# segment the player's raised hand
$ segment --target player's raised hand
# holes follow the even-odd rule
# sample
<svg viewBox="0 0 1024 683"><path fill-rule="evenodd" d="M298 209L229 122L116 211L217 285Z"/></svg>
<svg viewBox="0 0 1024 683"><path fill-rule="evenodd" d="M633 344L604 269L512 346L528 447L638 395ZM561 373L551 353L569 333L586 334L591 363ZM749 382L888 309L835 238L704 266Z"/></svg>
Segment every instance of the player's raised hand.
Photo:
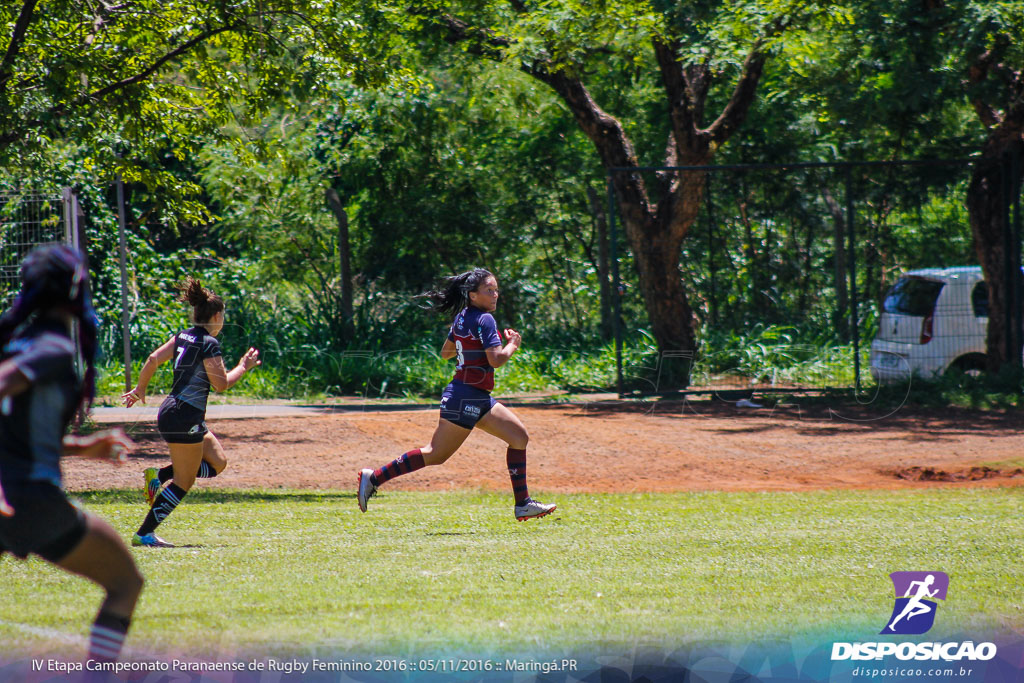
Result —
<svg viewBox="0 0 1024 683"><path fill-rule="evenodd" d="M136 387L123 394L122 397L125 406L130 408L137 402L144 404L146 403L146 396L145 391L141 391Z"/></svg>
<svg viewBox="0 0 1024 683"><path fill-rule="evenodd" d="M250 347L246 353L243 356L240 362L245 371L248 371L254 367L261 365L263 363L258 358L259 352L254 348Z"/></svg>
<svg viewBox="0 0 1024 683"><path fill-rule="evenodd" d="M518 332L511 328L504 329L504 334L508 343L513 344L517 349L521 344L521 336Z"/></svg>
<svg viewBox="0 0 1024 683"><path fill-rule="evenodd" d="M126 452L137 446L120 427L84 436L71 436L65 437L65 450L71 454L91 458L111 461L117 464L124 464L127 460Z"/></svg>

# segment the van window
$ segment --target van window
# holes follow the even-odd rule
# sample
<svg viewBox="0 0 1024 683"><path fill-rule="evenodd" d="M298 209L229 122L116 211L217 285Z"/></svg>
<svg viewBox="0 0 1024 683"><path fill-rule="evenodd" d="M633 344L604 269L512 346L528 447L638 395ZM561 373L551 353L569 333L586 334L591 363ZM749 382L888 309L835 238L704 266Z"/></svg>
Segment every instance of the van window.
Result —
<svg viewBox="0 0 1024 683"><path fill-rule="evenodd" d="M989 312L988 301L989 292L985 281L979 281L973 289L971 296L973 312L976 317L988 317Z"/></svg>
<svg viewBox="0 0 1024 683"><path fill-rule="evenodd" d="M889 291L884 301L883 306L885 312L890 313L918 316L927 316L933 313L936 301L945 283L918 277L906 277L899 280Z"/></svg>

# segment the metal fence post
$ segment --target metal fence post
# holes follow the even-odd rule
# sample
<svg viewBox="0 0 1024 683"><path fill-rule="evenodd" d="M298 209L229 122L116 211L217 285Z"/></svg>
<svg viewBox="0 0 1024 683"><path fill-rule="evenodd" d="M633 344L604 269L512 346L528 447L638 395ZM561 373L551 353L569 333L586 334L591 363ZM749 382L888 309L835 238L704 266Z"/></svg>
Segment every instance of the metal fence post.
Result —
<svg viewBox="0 0 1024 683"><path fill-rule="evenodd" d="M860 354L858 297L856 282L856 249L852 167L847 164L844 169L848 239L848 247L847 251L849 278L850 310L849 314L855 378L855 390L858 395L861 390Z"/></svg>
<svg viewBox="0 0 1024 683"><path fill-rule="evenodd" d="M71 188L65 187L62 191L62 205L64 229L64 238L65 244L77 248L76 241L77 230L75 228L76 215L77 215L74 199L74 195Z"/></svg>
<svg viewBox="0 0 1024 683"><path fill-rule="evenodd" d="M705 198L708 223L708 266L711 289L710 296L710 309L712 324L719 323L717 292L717 266L715 262L715 232L716 224L714 214L714 205L712 195L712 175L711 171L705 171Z"/></svg>
<svg viewBox="0 0 1024 683"><path fill-rule="evenodd" d="M1008 266L1007 270L1008 284L1008 326L1007 339L1011 362L1020 369L1022 363L1021 350L1024 345L1024 325L1022 325L1022 308L1024 296L1022 296L1020 203L1021 173L1021 162L1019 150L1012 149L1007 152L1004 165L1004 220L1009 247L1007 251Z"/></svg>
<svg viewBox="0 0 1024 683"><path fill-rule="evenodd" d="M613 300L613 324L616 352L616 382L618 398L622 398L624 391L622 353L623 345L621 326L621 289L617 250L617 235L615 215L616 205L614 194L613 175L614 171L609 169L607 179L608 216L610 252L613 280L612 294Z"/></svg>
<svg viewBox="0 0 1024 683"><path fill-rule="evenodd" d="M118 217L119 223L119 256L122 310L121 315L125 386L125 392L132 390L132 374L127 287L127 269L126 265L127 255L125 227L125 215L123 181L119 173L116 180L117 186Z"/></svg>

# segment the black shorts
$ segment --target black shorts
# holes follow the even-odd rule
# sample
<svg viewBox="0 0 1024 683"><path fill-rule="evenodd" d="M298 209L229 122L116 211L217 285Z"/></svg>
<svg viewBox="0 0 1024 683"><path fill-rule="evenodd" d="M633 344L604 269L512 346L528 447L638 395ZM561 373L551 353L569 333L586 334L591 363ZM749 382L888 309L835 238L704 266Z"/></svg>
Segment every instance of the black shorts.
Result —
<svg viewBox="0 0 1024 683"><path fill-rule="evenodd" d="M50 482L24 482L19 484L9 484L5 491L6 497L15 512L13 517L0 517L0 552L5 550L23 559L33 553L51 562L57 563L80 543L87 530L85 513L69 501L61 489Z"/></svg>
<svg viewBox="0 0 1024 683"><path fill-rule="evenodd" d="M459 426L469 429L473 429L476 423L490 411L497 402L490 393L461 383L452 382L444 389L440 406L440 413L441 417Z"/></svg>
<svg viewBox="0 0 1024 683"><path fill-rule="evenodd" d="M205 411L179 400L172 396L167 396L160 408L157 418L157 426L162 437L167 443L186 444L192 444L201 443L208 431L205 421Z"/></svg>

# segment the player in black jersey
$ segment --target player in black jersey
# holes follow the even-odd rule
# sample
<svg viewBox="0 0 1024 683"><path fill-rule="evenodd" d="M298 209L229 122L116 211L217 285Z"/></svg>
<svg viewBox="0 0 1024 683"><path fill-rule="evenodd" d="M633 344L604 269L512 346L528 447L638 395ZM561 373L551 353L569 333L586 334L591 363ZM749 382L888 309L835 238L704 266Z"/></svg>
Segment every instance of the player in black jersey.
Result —
<svg viewBox="0 0 1024 683"><path fill-rule="evenodd" d="M257 350L250 348L231 371L226 371L217 337L224 326L224 304L222 299L190 276L179 288L181 295L178 300L191 305L193 326L180 332L151 353L140 372L136 387L122 396L128 408L138 401L144 403L148 384L160 363L173 360L173 387L158 412L157 426L170 451L171 464L161 469L147 468L144 475L147 498L151 507L141 526L132 538L132 546L174 547L154 534L155 529L183 499L197 478L216 477L227 465L221 442L206 428L205 417L209 388L222 392L234 385L247 371L260 364Z"/></svg>
<svg viewBox="0 0 1024 683"><path fill-rule="evenodd" d="M74 455L124 462L123 450L133 445L119 428L83 436L64 435L78 409L91 403L94 394L93 365L96 348L96 318L89 300L88 275L83 256L67 246L49 246L32 251L21 266L22 288L13 305L0 319L0 491L6 491L7 509L0 505L0 551L24 558L32 553L70 572L87 578L104 588L105 596L90 632L89 659L114 662L119 655L144 582L127 547L109 523L69 502L62 489L60 457ZM87 368L83 379L75 369L77 350L71 336L76 323L81 354Z"/></svg>

